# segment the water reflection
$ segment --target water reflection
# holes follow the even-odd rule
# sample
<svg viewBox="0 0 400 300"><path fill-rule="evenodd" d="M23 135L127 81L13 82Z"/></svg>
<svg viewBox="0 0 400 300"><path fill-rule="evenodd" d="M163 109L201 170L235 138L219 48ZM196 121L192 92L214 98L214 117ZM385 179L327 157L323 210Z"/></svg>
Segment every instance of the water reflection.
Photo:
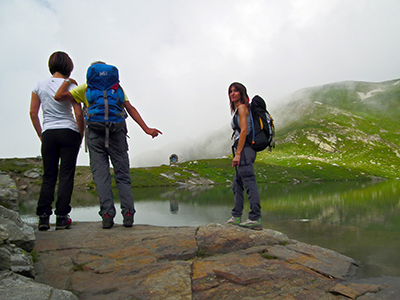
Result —
<svg viewBox="0 0 400 300"><path fill-rule="evenodd" d="M400 276L400 259L397 252L400 247L400 180L380 182L346 182L312 183L292 185L286 184L269 184L259 186L260 191L264 228L270 228L283 232L293 239L331 249L360 261L363 265L358 269L357 277ZM233 203L231 187L218 186L187 189L167 188L142 188L133 190L137 212L135 219L135 224L148 224L160 226L196 226L211 223L223 223L229 218ZM100 221L97 194L89 192L74 192L71 216L74 221ZM33 215L36 201L27 201L20 211L26 221L36 223L36 219ZM115 223L122 223L122 218L118 212ZM249 210L247 202L245 208L246 217ZM119 212L119 203L116 208Z"/></svg>

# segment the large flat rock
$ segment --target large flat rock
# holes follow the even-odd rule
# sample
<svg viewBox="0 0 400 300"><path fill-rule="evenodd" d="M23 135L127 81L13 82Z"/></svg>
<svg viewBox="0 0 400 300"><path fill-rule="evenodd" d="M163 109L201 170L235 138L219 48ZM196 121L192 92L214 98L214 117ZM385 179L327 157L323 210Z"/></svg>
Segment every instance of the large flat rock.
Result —
<svg viewBox="0 0 400 300"><path fill-rule="evenodd" d="M57 289L71 291L80 299L308 299L342 299L375 293L384 288L383 285L348 283L353 271L357 264L354 260L330 250L297 242L278 232L271 230L254 231L234 226L214 224L197 227L160 227L141 225L135 225L131 228L125 228L121 225L116 225L110 230L102 230L100 222L73 224L70 230L36 232L37 239L35 249L38 261L35 265L38 274L35 280Z"/></svg>

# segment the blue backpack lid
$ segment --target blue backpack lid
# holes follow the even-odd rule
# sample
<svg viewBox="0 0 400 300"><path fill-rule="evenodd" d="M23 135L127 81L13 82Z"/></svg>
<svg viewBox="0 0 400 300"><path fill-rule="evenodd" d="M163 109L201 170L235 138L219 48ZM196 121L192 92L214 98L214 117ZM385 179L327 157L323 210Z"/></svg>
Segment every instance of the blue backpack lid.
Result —
<svg viewBox="0 0 400 300"><path fill-rule="evenodd" d="M107 90L114 86L115 84L119 83L119 74L118 69L114 66L101 63L97 63L92 65L88 68L86 77L88 86L96 88L100 90Z"/></svg>

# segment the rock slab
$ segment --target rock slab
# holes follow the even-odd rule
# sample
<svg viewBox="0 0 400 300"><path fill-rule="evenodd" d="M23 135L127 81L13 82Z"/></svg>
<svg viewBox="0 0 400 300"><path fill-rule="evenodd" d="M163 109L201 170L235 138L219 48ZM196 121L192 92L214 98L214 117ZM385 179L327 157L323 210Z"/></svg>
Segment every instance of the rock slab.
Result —
<svg viewBox="0 0 400 300"><path fill-rule="evenodd" d="M333 251L291 240L283 234L272 230L253 231L235 226L213 224L197 227L160 227L144 225L135 225L129 229L117 224L110 230L102 230L100 222L84 223L73 224L70 230L37 232L35 250L39 261L35 265L37 273L36 281L50 286L56 289L70 291L80 299L305 299L354 299L364 295L373 295L386 287L381 284L359 284L349 281L358 263L352 259Z"/></svg>

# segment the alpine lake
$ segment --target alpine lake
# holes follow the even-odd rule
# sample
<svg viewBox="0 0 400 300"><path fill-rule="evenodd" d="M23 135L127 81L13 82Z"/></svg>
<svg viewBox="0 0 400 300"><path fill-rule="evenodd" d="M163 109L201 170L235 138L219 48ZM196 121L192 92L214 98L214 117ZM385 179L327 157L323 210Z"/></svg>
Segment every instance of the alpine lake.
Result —
<svg viewBox="0 0 400 300"><path fill-rule="evenodd" d="M400 277L400 188L400 180L390 180L388 181L357 181L289 184L265 184L259 185L261 201L263 227L282 232L292 239L330 249L353 258L361 263L355 276L357 278L368 278L384 276ZM230 212L233 206L233 194L230 186L195 186L197 187L167 188L133 188L136 212L134 224L145 224L159 226L197 226L212 223L225 223L230 217ZM95 192L87 191L76 191L73 195L71 217L74 222L100 222L98 198ZM21 218L27 223L37 224L35 213L36 196L25 202L20 209ZM122 224L119 204L116 200L117 215L114 222ZM246 198L243 219L247 218L249 206ZM55 223L55 216L51 215L51 223ZM114 198L119 194L114 190Z"/></svg>

